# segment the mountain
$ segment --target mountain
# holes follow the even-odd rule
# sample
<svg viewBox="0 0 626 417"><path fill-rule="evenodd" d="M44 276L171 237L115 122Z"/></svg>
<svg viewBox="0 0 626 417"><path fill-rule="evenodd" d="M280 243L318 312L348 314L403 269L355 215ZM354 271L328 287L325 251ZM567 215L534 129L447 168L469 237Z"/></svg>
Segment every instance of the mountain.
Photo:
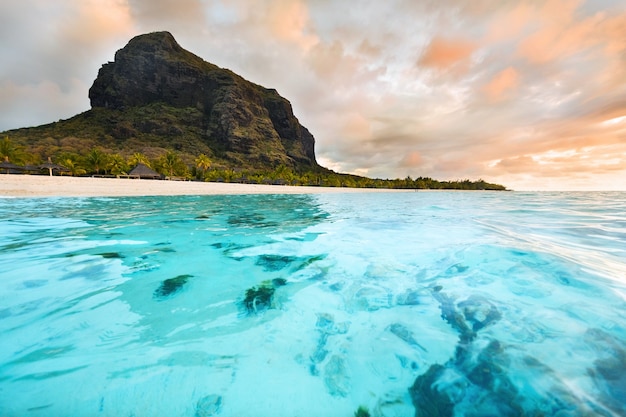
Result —
<svg viewBox="0 0 626 417"><path fill-rule="evenodd" d="M216 163L225 167L272 168L280 165L303 170L325 170L317 164L314 151L315 138L295 117L290 102L273 89L266 88L248 81L229 70L220 68L182 48L169 32L155 32L135 37L123 48L116 52L114 60L102 66L89 92L91 109L72 118L41 126L4 132L13 141L45 156L98 146L111 151L127 154L141 152L150 156L168 149L176 150L189 159L204 152Z"/></svg>

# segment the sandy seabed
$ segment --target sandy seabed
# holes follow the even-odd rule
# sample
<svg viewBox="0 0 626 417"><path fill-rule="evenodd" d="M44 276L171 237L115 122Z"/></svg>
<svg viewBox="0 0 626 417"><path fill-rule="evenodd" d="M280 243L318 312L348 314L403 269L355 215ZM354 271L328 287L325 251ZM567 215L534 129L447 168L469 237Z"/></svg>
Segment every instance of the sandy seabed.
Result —
<svg viewBox="0 0 626 417"><path fill-rule="evenodd" d="M7 197L93 197L179 195L255 194L298 194L331 193L376 192L404 192L413 190L368 189L356 188L263 185L184 181L150 180L119 178L104 178L30 175L14 175L0 174L0 196Z"/></svg>

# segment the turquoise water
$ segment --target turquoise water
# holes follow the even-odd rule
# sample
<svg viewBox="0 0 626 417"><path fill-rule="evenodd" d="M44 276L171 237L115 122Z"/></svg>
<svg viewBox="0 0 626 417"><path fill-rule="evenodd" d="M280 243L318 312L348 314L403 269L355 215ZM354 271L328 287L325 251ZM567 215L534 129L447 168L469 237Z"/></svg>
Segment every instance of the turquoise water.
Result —
<svg viewBox="0 0 626 417"><path fill-rule="evenodd" d="M626 193L506 193L421 192L415 193L107 198L0 199L0 416L353 416L359 407L367 408L371 416L481 416L540 415L551 416L626 416Z"/></svg>

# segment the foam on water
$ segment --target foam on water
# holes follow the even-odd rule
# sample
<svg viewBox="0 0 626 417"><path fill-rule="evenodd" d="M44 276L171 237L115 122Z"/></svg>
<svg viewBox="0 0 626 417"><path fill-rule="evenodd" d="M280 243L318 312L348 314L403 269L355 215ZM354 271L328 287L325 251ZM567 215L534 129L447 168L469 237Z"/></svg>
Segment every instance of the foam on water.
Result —
<svg viewBox="0 0 626 417"><path fill-rule="evenodd" d="M373 416L534 415L626 415L626 193L409 193L284 196L216 196L60 199L0 199L0 416L141 416L147 415L211 416L352 416L361 405Z"/></svg>

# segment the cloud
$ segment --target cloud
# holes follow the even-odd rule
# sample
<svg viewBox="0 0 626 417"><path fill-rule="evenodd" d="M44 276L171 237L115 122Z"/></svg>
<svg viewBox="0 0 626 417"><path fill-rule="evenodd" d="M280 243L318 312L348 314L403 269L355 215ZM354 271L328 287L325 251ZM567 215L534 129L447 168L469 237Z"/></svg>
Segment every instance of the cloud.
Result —
<svg viewBox="0 0 626 417"><path fill-rule="evenodd" d="M279 40L296 43L305 50L310 48L314 44L318 42L317 37L311 33L312 29L308 27L310 25L307 6L303 1L285 0L273 0L268 3L265 16L260 19L267 23L271 31Z"/></svg>
<svg viewBox="0 0 626 417"><path fill-rule="evenodd" d="M484 93L485 93L490 101L498 101L513 93L513 90L519 85L519 73L512 67L508 67L495 75L483 88Z"/></svg>
<svg viewBox="0 0 626 417"><path fill-rule="evenodd" d="M626 5L620 0L579 1L557 0L415 2L408 0L338 2L311 0L58 0L25 0L0 3L0 36L11 41L0 43L0 52L5 59L0 67L0 130L46 123L71 116L89 108L87 91L102 66L135 35L156 30L170 30L182 46L214 64L231 69L251 81L275 89L292 102L296 116L315 135L317 158L338 170L386 178L428 176L440 179L482 178L517 188L589 188L599 181L618 183L625 175L626 102Z"/></svg>
<svg viewBox="0 0 626 417"><path fill-rule="evenodd" d="M533 32L519 43L519 54L533 63L547 63L557 59L562 59L570 55L583 52L595 43L594 35L603 17L600 13L582 18L577 18L578 1L559 0L546 2L534 10L533 22L537 27Z"/></svg>
<svg viewBox="0 0 626 417"><path fill-rule="evenodd" d="M4 38L12 41L1 43L0 52L5 58L0 68L0 129L16 128L41 124L72 116L89 108L87 90L96 76L99 67L111 58L116 46L126 41L133 32L132 23L125 3L114 0L90 0L82 2L63 0L52 2L43 2L35 0L25 0L20 2L3 2L0 8L0 27Z"/></svg>
<svg viewBox="0 0 626 417"><path fill-rule="evenodd" d="M127 4L118 0L87 0L75 4L74 8L69 9L67 14L63 16L59 29L60 38L72 45L78 44L85 48L92 48L97 45L108 42L109 37L118 38L129 35L133 30L133 22L131 16L131 11Z"/></svg>
<svg viewBox="0 0 626 417"><path fill-rule="evenodd" d="M511 173L516 174L530 172L536 172L538 165L536 161L530 156L525 155L518 156L502 159L493 164L492 168L503 172L509 174Z"/></svg>
<svg viewBox="0 0 626 417"><path fill-rule="evenodd" d="M492 164L491 168L495 178L510 178L510 187L520 189L527 189L582 190L591 189L612 190L623 189L622 181L624 168L626 161L626 145L620 144L606 146L592 146L564 151L548 151L532 155L525 155L504 159ZM540 186L531 179L539 175L544 181Z"/></svg>
<svg viewBox="0 0 626 417"><path fill-rule="evenodd" d="M405 154L402 158L400 162L400 166L405 167L414 168L418 168L422 162L422 158L419 152L413 151L408 152L410 153Z"/></svg>
<svg viewBox="0 0 626 417"><path fill-rule="evenodd" d="M476 48L474 44L465 40L455 39L447 39L437 36L435 36L425 50L418 61L419 65L430 67L441 70L445 70L468 60L473 52Z"/></svg>
<svg viewBox="0 0 626 417"><path fill-rule="evenodd" d="M45 121L49 123L64 118L68 118L77 114L76 103L86 104L86 106L78 111L86 111L88 103L84 103L84 92L88 86L75 79L70 85L63 89L59 85L49 81L44 81L40 83L17 84L10 81L4 81L0 83L0 124L9 125L13 124L20 127L36 126Z"/></svg>
<svg viewBox="0 0 626 417"><path fill-rule="evenodd" d="M204 3L199 0L179 0L175 1L167 0L127 0L128 7L133 20L141 30L146 31L170 30L174 32L192 33L200 30L206 25Z"/></svg>

